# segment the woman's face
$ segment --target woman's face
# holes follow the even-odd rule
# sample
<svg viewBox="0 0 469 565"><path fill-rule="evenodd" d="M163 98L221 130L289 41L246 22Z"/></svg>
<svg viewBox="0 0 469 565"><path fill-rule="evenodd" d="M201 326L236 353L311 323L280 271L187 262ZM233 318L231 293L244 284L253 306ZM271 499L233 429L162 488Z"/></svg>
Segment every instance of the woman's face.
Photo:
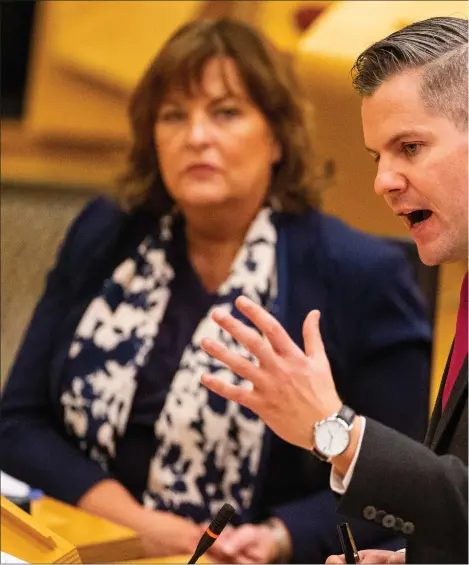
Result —
<svg viewBox="0 0 469 565"><path fill-rule="evenodd" d="M200 87L193 96L189 97L180 91L170 89L159 109L155 126L155 144L161 173L168 191L182 210L232 205L236 209L253 209L258 207L264 198L270 182L271 166L281 158L281 150L264 115L250 99L233 60L226 58L214 58L208 61L203 71Z"/></svg>

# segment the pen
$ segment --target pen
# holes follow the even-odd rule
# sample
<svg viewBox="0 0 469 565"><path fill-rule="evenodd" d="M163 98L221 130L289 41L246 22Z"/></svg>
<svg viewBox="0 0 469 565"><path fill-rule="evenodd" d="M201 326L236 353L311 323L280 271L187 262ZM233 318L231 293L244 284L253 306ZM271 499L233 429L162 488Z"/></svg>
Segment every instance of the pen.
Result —
<svg viewBox="0 0 469 565"><path fill-rule="evenodd" d="M346 522L337 526L340 541L344 555L346 564L353 564L360 563L359 555L349 526Z"/></svg>

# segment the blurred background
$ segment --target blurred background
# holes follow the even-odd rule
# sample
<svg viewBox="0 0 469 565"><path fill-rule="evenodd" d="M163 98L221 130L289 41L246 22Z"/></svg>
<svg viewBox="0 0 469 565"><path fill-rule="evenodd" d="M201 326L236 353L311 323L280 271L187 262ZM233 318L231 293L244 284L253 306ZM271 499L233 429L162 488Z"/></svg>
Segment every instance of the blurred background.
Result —
<svg viewBox="0 0 469 565"><path fill-rule="evenodd" d="M3 382L60 241L70 221L91 197L110 191L123 166L129 141L126 107L130 92L152 57L174 30L189 19L227 15L247 21L268 35L282 49L289 53L316 107L317 144L314 149L320 168L329 178L323 195L324 211L335 214L357 228L383 235L406 236L406 230L372 191L375 166L363 148L360 118L360 101L351 88L350 69L357 55L371 43L414 21L437 15L468 17L466 1L250 1L149 1L127 0L113 1L86 0L64 2L27 0L20 2L1 2L1 290L1 378ZM452 339L459 297L459 285L467 266L459 263L442 267L439 272L435 326L433 375L431 400L432 404Z"/></svg>

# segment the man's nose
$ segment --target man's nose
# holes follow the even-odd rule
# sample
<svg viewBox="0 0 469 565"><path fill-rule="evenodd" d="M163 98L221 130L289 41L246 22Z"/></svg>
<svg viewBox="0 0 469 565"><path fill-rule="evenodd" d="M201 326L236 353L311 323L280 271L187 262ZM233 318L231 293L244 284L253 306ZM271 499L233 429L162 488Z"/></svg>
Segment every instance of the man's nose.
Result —
<svg viewBox="0 0 469 565"><path fill-rule="evenodd" d="M405 190L407 186L407 182L405 176L396 171L388 169L389 170L378 170L374 184L374 189L377 195L384 196L392 192Z"/></svg>

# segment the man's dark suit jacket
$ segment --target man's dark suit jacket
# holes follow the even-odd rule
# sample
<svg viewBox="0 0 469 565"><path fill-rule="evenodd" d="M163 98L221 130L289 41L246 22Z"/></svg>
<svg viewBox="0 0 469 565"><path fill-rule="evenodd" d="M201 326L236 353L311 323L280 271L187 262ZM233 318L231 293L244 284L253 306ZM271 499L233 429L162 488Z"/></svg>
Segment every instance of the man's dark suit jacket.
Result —
<svg viewBox="0 0 469 565"><path fill-rule="evenodd" d="M341 500L340 510L346 514L363 517L370 522L376 522L384 528L399 531L407 537L406 563L468 563L468 472L467 463L468 441L468 418L467 411L468 389L468 360L467 355L443 413L442 410L442 395L449 367L449 361L446 367L424 444L420 444L368 418L361 449L349 488Z"/></svg>

